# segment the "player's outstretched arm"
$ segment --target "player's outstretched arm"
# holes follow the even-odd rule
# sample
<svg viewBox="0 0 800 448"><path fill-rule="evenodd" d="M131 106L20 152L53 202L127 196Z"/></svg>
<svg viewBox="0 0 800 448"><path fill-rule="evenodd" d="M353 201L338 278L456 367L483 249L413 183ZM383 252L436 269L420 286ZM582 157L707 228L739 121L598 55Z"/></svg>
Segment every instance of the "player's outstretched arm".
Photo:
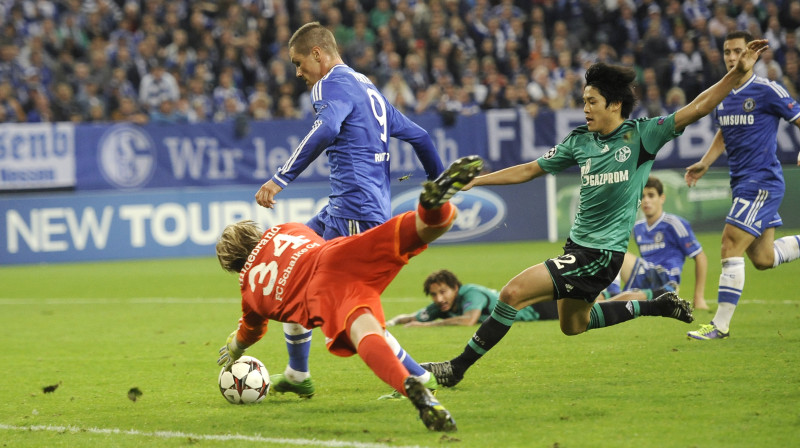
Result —
<svg viewBox="0 0 800 448"><path fill-rule="evenodd" d="M414 314L402 314L394 317L386 321L386 325L387 327L404 324L412 321L416 318Z"/></svg>
<svg viewBox="0 0 800 448"><path fill-rule="evenodd" d="M675 115L675 130L679 132L689 125L710 113L730 92L744 81L744 77L750 73L760 54L768 48L768 40L752 40L747 45L747 49L738 61L737 66L732 69L719 81L701 93L690 103L679 110Z"/></svg>
<svg viewBox="0 0 800 448"><path fill-rule="evenodd" d="M521 164L483 175L477 177L465 187L461 191L465 191L475 186L488 185L504 185L524 183L547 173L539 166L538 161L533 161L527 163Z"/></svg>
<svg viewBox="0 0 800 448"><path fill-rule="evenodd" d="M687 186L691 187L695 186L698 180L706 173L709 168L718 158L721 155L725 148L724 140L720 131L717 132L709 148L701 160L687 167L685 173L685 179Z"/></svg>
<svg viewBox="0 0 800 448"><path fill-rule="evenodd" d="M228 337L226 343L219 351L218 365L228 368L235 361L243 355L246 347L237 341L237 330L234 330Z"/></svg>
<svg viewBox="0 0 800 448"><path fill-rule="evenodd" d="M405 327L420 326L472 326L477 324L481 315L481 310L476 309L466 311L463 315L440 319L426 322L412 321L406 324Z"/></svg>

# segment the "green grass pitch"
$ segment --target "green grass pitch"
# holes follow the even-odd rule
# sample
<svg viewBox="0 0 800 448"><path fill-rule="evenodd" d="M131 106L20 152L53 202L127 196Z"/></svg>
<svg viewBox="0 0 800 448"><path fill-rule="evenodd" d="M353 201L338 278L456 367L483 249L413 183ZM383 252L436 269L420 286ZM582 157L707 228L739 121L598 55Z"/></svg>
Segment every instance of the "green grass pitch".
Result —
<svg viewBox="0 0 800 448"><path fill-rule="evenodd" d="M562 336L555 321L516 324L495 349L475 365L457 388L440 390L438 397L456 419L460 431L444 435L425 430L408 401L377 401L390 390L357 358L339 358L326 353L323 335L315 329L310 362L318 393L311 401L287 395L271 396L256 406L230 406L217 390L217 351L240 317L236 276L223 273L213 257L190 259L0 267L0 329L4 372L0 394L0 438L3 447L153 446L368 447L432 446L463 447L796 447L800 435L800 261L761 273L747 263L745 292L734 320L731 339L705 343L686 340L685 332L697 327L664 318L646 318L572 337ZM387 317L425 305L421 282L432 269L449 268L464 280L498 288L524 268L560 253L560 244L527 242L455 246L435 245L408 265L383 296ZM417 361L446 360L459 353L476 328L394 328L392 332ZM280 326L273 322L265 338L246 353L261 359L272 373L282 372L287 359ZM710 259L706 299L714 309L719 268L719 233L698 235ZM693 291L692 262L688 262L682 292ZM697 311L697 322L706 324L714 314ZM143 393L135 402L128 398L129 389L136 387ZM782 229L778 236L799 232Z"/></svg>

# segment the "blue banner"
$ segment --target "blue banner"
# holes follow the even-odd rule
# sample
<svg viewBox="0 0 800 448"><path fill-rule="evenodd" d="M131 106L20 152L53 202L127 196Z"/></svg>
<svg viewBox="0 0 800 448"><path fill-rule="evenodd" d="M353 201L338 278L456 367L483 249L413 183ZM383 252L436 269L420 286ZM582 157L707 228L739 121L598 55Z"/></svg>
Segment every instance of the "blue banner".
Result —
<svg viewBox="0 0 800 448"><path fill-rule="evenodd" d="M78 190L164 188L197 186L260 185L271 177L289 158L292 152L311 128L311 122L299 120L274 120L250 123L248 131L243 135L237 134L237 127L232 123L172 125L167 126L152 124L144 126L125 124L110 126L80 126L76 132L77 146L82 148L78 158ZM447 162L457 159L461 151L481 149L474 142L487 141L482 117L465 117L458 128L444 128L438 115L432 114L415 118L419 124L429 129L442 158ZM425 173L411 146L393 138L390 143L391 172L398 178L410 176L416 179L425 179ZM320 156L295 182L328 182L329 172L326 156Z"/></svg>
<svg viewBox="0 0 800 448"><path fill-rule="evenodd" d="M272 176L287 160L311 127L310 120L273 120L252 122L238 127L234 122L175 125L150 124L143 126L128 124L103 125L81 124L37 125L33 124L7 125L0 127L0 188L10 189L66 187L76 186L78 190L131 190L159 188L260 185ZM430 133L445 165L463 155L474 154L482 156L493 170L536 159L585 121L582 110L541 111L533 118L524 109L488 110L472 116L458 116L452 125L445 125L438 114L428 114L410 117ZM660 152L656 160L656 168L684 168L700 159L713 140L715 129L709 117L687 128L682 136L668 143ZM424 172L410 144L392 138L390 145L390 172L398 179L409 176L422 180ZM800 134L794 126L781 122L778 134L778 156L782 163L795 165L800 144ZM321 155L295 182L327 182L329 173L327 157ZM714 166L725 166L727 160L723 154Z"/></svg>
<svg viewBox="0 0 800 448"><path fill-rule="evenodd" d="M26 194L0 201L0 264L24 264L33 263L193 256L213 256L215 243L225 225L244 219L252 219L266 228L286 222L306 222L328 203L329 183L296 185L282 192L274 209L263 208L253 201L256 188L236 187L205 189L171 189L124 192ZM546 238L546 213L539 213L529 204L518 204L519 198L525 197L532 204L545 202L544 181L530 184L489 189L482 188L460 193L453 200L461 211L452 230L440 242L464 242L513 241ZM393 210L395 214L415 209L420 189L417 182L394 190Z"/></svg>

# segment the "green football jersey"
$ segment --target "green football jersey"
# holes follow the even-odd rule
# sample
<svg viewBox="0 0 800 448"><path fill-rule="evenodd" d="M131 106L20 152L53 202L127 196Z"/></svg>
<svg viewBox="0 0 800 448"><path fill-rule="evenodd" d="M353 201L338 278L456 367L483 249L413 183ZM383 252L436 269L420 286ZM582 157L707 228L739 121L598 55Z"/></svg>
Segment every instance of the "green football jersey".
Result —
<svg viewBox="0 0 800 448"><path fill-rule="evenodd" d="M476 309L482 311L478 321L480 324L487 319L491 314L499 299L499 292L481 285L473 284L463 284L459 289L452 307L448 312L442 312L437 305L433 303L418 311L415 315L415 319L422 322L426 322L453 317L462 316L468 311ZM515 321L535 321L539 319L539 314L531 305L518 311Z"/></svg>
<svg viewBox="0 0 800 448"><path fill-rule="evenodd" d="M683 133L675 131L674 114L664 117L626 120L614 131L607 135L590 132L586 125L576 128L559 144L553 147L537 161L544 171L554 174L574 165L580 166L581 181L579 206L569 237L576 243L585 247L625 252L634 223L644 188L657 152L668 142Z"/></svg>

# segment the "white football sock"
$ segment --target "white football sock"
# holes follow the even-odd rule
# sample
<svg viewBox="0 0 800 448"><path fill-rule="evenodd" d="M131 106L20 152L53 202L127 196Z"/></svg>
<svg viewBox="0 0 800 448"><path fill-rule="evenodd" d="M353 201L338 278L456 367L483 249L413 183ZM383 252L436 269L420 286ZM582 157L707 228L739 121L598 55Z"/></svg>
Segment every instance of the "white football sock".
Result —
<svg viewBox="0 0 800 448"><path fill-rule="evenodd" d="M800 257L800 235L794 235L780 238L774 242L774 257L773 268L778 266L778 265L792 261Z"/></svg>
<svg viewBox="0 0 800 448"><path fill-rule="evenodd" d="M294 369L289 366L285 367L284 376L292 382L297 383L303 382L306 379L310 377L310 372L300 372Z"/></svg>
<svg viewBox="0 0 800 448"><path fill-rule="evenodd" d="M722 260L722 271L720 276L718 294L718 308L715 316L712 321L721 332L729 332L730 323L736 307L741 296L743 287L745 282L745 266L743 257L729 257Z"/></svg>
<svg viewBox="0 0 800 448"><path fill-rule="evenodd" d="M720 302L717 309L716 314L712 322L717 328L719 330L726 333L729 331L730 323L731 320L736 308L736 305L730 303L724 302Z"/></svg>

